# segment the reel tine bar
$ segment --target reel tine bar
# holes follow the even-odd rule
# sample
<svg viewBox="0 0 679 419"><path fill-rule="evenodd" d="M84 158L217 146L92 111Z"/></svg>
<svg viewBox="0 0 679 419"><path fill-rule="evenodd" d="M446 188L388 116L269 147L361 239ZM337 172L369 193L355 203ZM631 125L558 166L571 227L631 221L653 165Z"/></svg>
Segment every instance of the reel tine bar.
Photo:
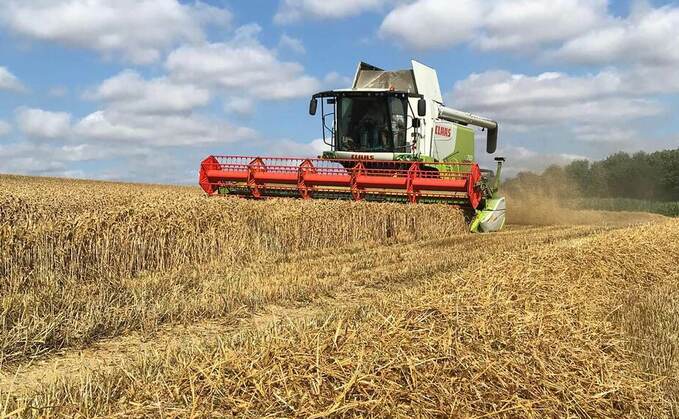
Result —
<svg viewBox="0 0 679 419"><path fill-rule="evenodd" d="M294 197L304 199L320 198L411 202L437 202L457 204L477 208L483 197L483 191L479 186L482 174L476 163L464 162L379 161L375 160L343 159L332 160L301 158L227 156L210 156L202 161L198 183L208 195L229 194L253 198L282 197Z"/></svg>

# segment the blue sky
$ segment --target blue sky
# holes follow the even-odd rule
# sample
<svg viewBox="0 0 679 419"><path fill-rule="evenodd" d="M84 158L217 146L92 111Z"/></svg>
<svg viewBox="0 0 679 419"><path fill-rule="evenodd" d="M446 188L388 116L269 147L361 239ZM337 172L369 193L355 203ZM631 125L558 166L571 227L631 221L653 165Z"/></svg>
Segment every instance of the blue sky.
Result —
<svg viewBox="0 0 679 419"><path fill-rule="evenodd" d="M676 118L679 90L679 4L663 1L543 0L345 0L338 2L307 0L228 1L126 0L0 0L0 172L151 182L193 183L200 159L209 154L259 154L312 155L319 152L320 122L307 114L308 97L316 90L347 87L360 59L387 69L407 68L412 57L437 69L447 105L483 114L501 122L499 154L507 156L509 174L581 158L598 159L616 151L652 150L679 147L679 123Z"/></svg>

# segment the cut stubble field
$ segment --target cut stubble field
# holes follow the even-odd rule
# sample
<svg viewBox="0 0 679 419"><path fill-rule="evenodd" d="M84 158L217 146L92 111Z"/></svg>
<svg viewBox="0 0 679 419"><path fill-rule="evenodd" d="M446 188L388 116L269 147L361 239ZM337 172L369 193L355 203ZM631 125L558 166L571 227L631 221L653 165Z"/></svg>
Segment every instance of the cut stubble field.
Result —
<svg viewBox="0 0 679 419"><path fill-rule="evenodd" d="M208 199L192 188L0 176L0 416L133 416L289 416L304 417L346 416L665 417L677 416L679 341L679 221L645 214L568 211L546 201L510 200L509 229L492 235L469 235L462 214L451 207L316 201Z"/></svg>

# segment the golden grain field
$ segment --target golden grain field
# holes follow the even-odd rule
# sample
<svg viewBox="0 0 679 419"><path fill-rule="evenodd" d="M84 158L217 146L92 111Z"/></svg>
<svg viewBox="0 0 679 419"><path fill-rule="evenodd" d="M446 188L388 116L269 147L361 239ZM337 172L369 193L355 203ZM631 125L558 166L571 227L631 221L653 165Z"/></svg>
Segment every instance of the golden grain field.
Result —
<svg viewBox="0 0 679 419"><path fill-rule="evenodd" d="M561 211L553 202L510 199L509 227L499 234L469 235L461 212L445 206L282 200L258 201L207 198L194 188L0 176L0 417L140 417L235 416L316 417L341 416L436 417L671 417L679 415L679 268L679 220L641 214Z"/></svg>

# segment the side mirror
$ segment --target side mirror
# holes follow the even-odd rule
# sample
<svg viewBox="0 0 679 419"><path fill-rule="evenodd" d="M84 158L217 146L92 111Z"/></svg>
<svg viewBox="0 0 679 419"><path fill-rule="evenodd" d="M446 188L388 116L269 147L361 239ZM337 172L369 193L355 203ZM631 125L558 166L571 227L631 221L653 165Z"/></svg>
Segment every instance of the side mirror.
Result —
<svg viewBox="0 0 679 419"><path fill-rule="evenodd" d="M412 123L412 127L415 128L419 128L421 125L421 120L417 118L413 118Z"/></svg>
<svg viewBox="0 0 679 419"><path fill-rule="evenodd" d="M427 107L426 100L423 98L419 98L417 106L418 116L423 117L425 117L427 112Z"/></svg>
<svg viewBox="0 0 679 419"><path fill-rule="evenodd" d="M309 105L309 114L313 116L314 115L316 114L317 110L318 102L316 98L312 98Z"/></svg>

